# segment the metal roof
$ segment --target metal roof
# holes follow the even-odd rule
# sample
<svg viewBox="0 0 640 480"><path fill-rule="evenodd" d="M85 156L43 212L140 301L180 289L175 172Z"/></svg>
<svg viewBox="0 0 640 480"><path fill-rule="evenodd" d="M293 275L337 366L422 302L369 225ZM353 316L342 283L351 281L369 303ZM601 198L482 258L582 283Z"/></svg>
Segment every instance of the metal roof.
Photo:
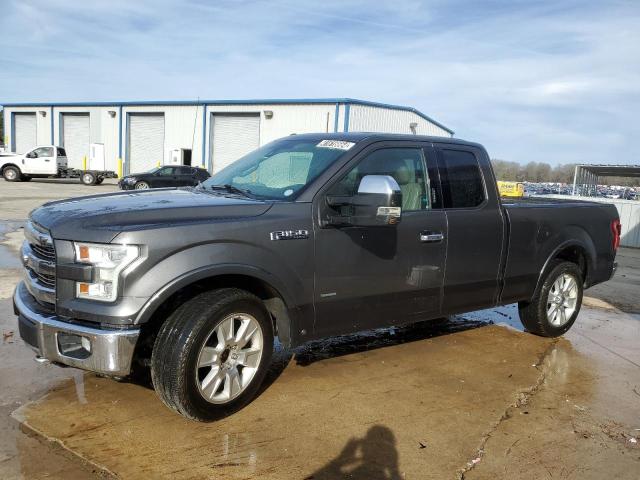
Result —
<svg viewBox="0 0 640 480"><path fill-rule="evenodd" d="M247 105L260 104L264 105L327 104L337 104L369 106L383 108L407 111L412 112L452 134L455 132L432 118L412 107L377 102L350 98L322 98L320 99L258 99L236 100L195 100L163 101L136 101L94 102L36 102L14 103L1 103L5 108L9 107L78 107L127 106L177 106L200 105Z"/></svg>
<svg viewBox="0 0 640 480"><path fill-rule="evenodd" d="M576 166L585 170L597 176L607 176L630 177L640 177L640 165L603 165L581 164Z"/></svg>

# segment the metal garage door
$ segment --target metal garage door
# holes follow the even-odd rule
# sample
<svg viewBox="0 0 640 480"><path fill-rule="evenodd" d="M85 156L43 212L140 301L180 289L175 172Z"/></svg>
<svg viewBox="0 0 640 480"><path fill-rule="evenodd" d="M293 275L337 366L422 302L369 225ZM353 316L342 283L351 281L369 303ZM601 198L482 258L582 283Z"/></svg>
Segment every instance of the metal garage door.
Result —
<svg viewBox="0 0 640 480"><path fill-rule="evenodd" d="M157 166L158 162L164 163L164 114L129 114L129 151L128 160L130 173L138 173L147 171Z"/></svg>
<svg viewBox="0 0 640 480"><path fill-rule="evenodd" d="M83 165L83 157L89 158L90 136L90 119L89 114L81 113L64 113L62 116L62 146L65 148L68 160L68 166L71 168L81 169Z"/></svg>
<svg viewBox="0 0 640 480"><path fill-rule="evenodd" d="M241 157L258 147L260 139L260 114L211 114L210 144L212 164L214 173L220 170Z"/></svg>
<svg viewBox="0 0 640 480"><path fill-rule="evenodd" d="M37 146L36 113L14 113L13 150L18 153L25 153Z"/></svg>

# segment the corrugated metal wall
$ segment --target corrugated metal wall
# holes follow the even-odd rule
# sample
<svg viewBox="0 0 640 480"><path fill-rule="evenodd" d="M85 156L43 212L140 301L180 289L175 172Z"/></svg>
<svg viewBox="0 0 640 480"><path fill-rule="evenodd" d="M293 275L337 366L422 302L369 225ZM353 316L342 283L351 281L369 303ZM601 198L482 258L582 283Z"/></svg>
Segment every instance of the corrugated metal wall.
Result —
<svg viewBox="0 0 640 480"><path fill-rule="evenodd" d="M349 117L349 131L398 133L409 134L413 133L410 128L411 123L417 124L415 133L419 135L426 135L450 137L453 136L449 132L415 113L410 111L401 110L371 106L357 105L351 105Z"/></svg>
<svg viewBox="0 0 640 480"><path fill-rule="evenodd" d="M297 133L345 131L346 104L329 103L292 103L288 104L257 104L201 105L155 105L95 106L51 107L50 106L10 107L5 108L5 119L10 118L11 112L29 112L36 113L38 145L60 144L60 122L62 113L88 113L90 117L90 135L92 143L102 143L105 147L105 169L116 171L119 155L125 160L124 171L130 171L125 161L128 145L127 118L128 113L163 113L165 118L164 162L170 158L169 152L174 149L192 149L192 165L211 169L210 141L211 119L213 113L252 113L260 115L260 144L263 145L276 139ZM410 133L409 124L414 121L418 124L416 133L443 136L451 136L448 132L433 124L413 112L384 108L350 104L348 131L371 131L399 133ZM5 120L7 145L11 145L11 122ZM120 128L122 139L121 152L119 147ZM272 112L271 118L267 118L266 112Z"/></svg>

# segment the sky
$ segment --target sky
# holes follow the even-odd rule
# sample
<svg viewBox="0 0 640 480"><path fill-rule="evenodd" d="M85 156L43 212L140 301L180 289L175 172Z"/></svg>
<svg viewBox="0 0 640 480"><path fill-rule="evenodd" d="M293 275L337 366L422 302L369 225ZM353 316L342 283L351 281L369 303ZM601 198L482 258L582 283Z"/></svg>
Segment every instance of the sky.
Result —
<svg viewBox="0 0 640 480"><path fill-rule="evenodd" d="M456 132L454 136L483 143L493 158L522 162L640 164L640 1L556 1L360 0L288 1L125 0L1 0L0 102L109 101L347 97L413 106Z"/></svg>

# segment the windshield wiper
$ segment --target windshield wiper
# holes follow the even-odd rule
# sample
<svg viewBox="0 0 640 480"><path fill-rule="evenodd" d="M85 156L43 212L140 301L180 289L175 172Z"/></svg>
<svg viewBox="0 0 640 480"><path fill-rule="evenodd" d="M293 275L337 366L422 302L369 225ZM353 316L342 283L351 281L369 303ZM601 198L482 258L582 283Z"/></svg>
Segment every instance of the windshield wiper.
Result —
<svg viewBox="0 0 640 480"><path fill-rule="evenodd" d="M241 189L230 184L226 184L222 185L210 185L211 190L223 190L228 192L242 195L249 198L254 198L250 190Z"/></svg>

